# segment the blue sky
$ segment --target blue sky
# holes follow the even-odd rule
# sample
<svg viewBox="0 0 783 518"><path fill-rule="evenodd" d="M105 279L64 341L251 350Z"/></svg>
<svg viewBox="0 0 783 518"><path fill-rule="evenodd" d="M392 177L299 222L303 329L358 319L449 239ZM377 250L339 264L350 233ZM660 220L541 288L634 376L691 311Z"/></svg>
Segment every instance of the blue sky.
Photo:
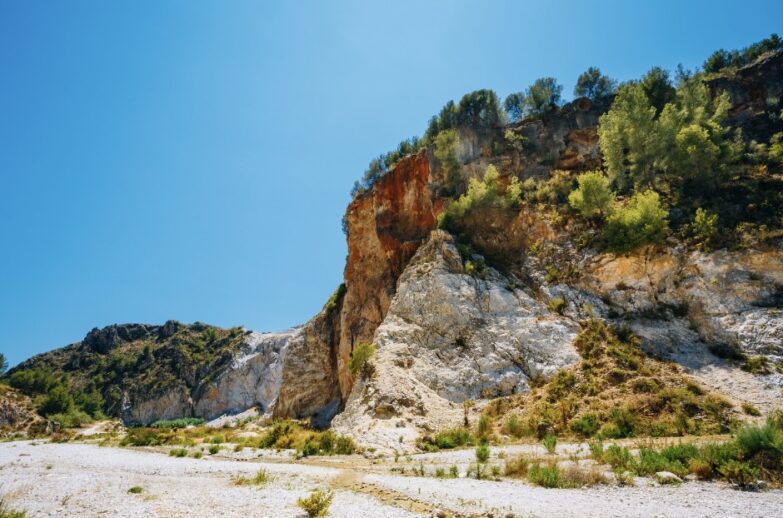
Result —
<svg viewBox="0 0 783 518"><path fill-rule="evenodd" d="M371 158L424 129L426 122L445 102L477 88L492 88L502 96L523 89L539 76L557 76L569 97L577 74L593 64L619 80L637 77L653 65L696 67L716 48L739 48L783 29L783 3L777 1L699 2L464 2L210 2L206 1L42 2L0 0L0 330L0 348L13 364L32 355L79 340L93 327L118 322L160 323L168 319L273 331L301 323L316 313L341 280L346 250L339 223L352 185Z"/></svg>

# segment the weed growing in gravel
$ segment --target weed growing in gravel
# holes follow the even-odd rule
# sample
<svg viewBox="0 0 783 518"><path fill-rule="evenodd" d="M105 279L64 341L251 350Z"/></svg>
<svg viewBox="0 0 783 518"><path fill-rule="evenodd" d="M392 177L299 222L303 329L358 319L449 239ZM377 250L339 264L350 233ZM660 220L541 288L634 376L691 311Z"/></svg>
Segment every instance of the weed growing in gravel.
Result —
<svg viewBox="0 0 783 518"><path fill-rule="evenodd" d="M9 504L5 495L0 495L0 518L26 518L26 511L11 508Z"/></svg>
<svg viewBox="0 0 783 518"><path fill-rule="evenodd" d="M253 477L245 477L239 476L235 477L232 481L234 485L242 486L243 485L251 485L258 486L267 484L271 480L271 476L264 469L260 469Z"/></svg>
<svg viewBox="0 0 783 518"><path fill-rule="evenodd" d="M187 456L188 452L187 449L183 448L176 448L169 451L169 456L176 457L183 457Z"/></svg>
<svg viewBox="0 0 783 518"><path fill-rule="evenodd" d="M747 403L742 403L741 407L745 414L753 416L759 416L762 414L761 413L758 408L757 409L754 405Z"/></svg>
<svg viewBox="0 0 783 518"><path fill-rule="evenodd" d="M542 443L545 448L549 454L554 454L556 449L557 441L557 436L549 434L543 438Z"/></svg>
<svg viewBox="0 0 783 518"><path fill-rule="evenodd" d="M127 492L131 494L139 494L143 492L143 488L140 486L134 486L130 488L129 488Z"/></svg>
<svg viewBox="0 0 783 518"><path fill-rule="evenodd" d="M490 451L487 445L483 444L477 447L475 451L475 455L478 463L486 463L488 460L490 455Z"/></svg>
<svg viewBox="0 0 783 518"><path fill-rule="evenodd" d="M326 515L334 497L334 492L331 491L315 490L306 498L298 498L296 502L297 506L304 510L305 512L310 518L326 516Z"/></svg>
<svg viewBox="0 0 783 518"><path fill-rule="evenodd" d="M208 450L208 451L210 455L213 455L217 454L220 450L220 446L216 445L211 445Z"/></svg>

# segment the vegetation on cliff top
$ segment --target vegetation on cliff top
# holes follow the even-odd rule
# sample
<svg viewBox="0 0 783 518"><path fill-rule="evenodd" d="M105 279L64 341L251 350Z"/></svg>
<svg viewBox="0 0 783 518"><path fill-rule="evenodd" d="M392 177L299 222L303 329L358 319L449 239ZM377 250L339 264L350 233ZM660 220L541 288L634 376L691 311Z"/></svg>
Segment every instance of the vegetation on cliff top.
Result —
<svg viewBox="0 0 783 518"><path fill-rule="evenodd" d="M736 68L753 62L764 53L783 50L780 38L774 35L737 52L718 51L705 62L703 69L692 72L679 68L673 81L668 71L654 66L642 78L619 84L593 66L579 76L573 93L610 106L601 117L597 128L604 167L587 178L551 170L548 177L523 177L513 170L500 169L498 176L522 183L521 200L543 203L560 218L574 218L568 204L592 225L601 227L600 238L590 243L622 254L643 245L659 243L667 234L693 240L697 246L746 246L752 241L778 235L769 229L779 228L783 219L783 195L778 181L769 172L783 166L783 132L770 134L767 141L753 141L726 123L730 103L727 94L711 92L706 81L720 74L732 74ZM430 122L423 138L405 140L396 150L374 161L353 194L365 191L405 155L430 147L443 172L444 186L439 194L451 200L442 218L447 228L456 229L455 218L474 195L475 185L465 179L458 153L460 134L466 128L491 142L488 158L527 153L537 145L505 125L508 120L518 122L546 116L562 106L562 88L553 77L539 79L524 91L510 94L502 104L491 90L480 90L465 95L458 103L450 102ZM781 127L780 99L766 99L771 127ZM601 182L601 191L588 191Z"/></svg>

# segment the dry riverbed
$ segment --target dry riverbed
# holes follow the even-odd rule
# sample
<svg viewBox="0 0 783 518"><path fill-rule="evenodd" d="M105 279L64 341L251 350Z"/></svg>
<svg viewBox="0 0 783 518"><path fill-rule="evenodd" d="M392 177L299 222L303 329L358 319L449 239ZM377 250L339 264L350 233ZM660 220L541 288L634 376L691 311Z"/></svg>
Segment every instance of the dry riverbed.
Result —
<svg viewBox="0 0 783 518"><path fill-rule="evenodd" d="M514 480L493 481L462 478L446 479L402 475L392 469L435 466L458 463L462 474L473 451L449 452L371 461L359 456L296 460L285 455L268 455L248 450L236 454L229 450L199 459L170 457L164 452L138 448L100 447L94 444L17 441L0 444L0 490L9 497L11 506L28 511L28 516L86 517L99 516L149 517L240 516L296 517L304 515L294 502L316 488L332 488L336 495L328 516L339 517L392 517L429 516L440 510L453 515L569 517L583 516L610 517L700 517L737 516L760 517L782 516L783 491L741 492L721 483L688 482L677 486L659 486L650 482L636 487L599 486L583 489L545 489ZM272 479L262 486L236 486L231 480L238 476L252 476L263 467ZM134 485L143 488L137 495L127 492ZM492 455L497 460L498 449Z"/></svg>

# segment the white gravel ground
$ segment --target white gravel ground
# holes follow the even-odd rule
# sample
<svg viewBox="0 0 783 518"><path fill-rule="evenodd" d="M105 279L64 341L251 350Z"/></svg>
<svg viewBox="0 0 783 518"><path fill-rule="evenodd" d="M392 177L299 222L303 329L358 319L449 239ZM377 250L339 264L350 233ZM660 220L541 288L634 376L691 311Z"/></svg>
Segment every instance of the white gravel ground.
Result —
<svg viewBox="0 0 783 518"><path fill-rule="evenodd" d="M0 492L10 495L12 506L26 509L29 516L85 517L102 516L230 517L236 516L287 517L304 516L295 505L296 499L317 487L327 487L332 479L352 479L380 491L393 491L414 500L466 514L492 512L494 516L583 517L783 517L783 491L741 492L722 484L690 482L677 486L663 486L623 488L606 486L577 490L543 489L515 481L492 482L469 479L440 479L381 474L386 468L373 463L371 474L364 459L355 459L355 469L350 467L352 458L335 458L336 464L347 469L307 465L290 461L260 463L235 460L178 458L143 450L99 447L94 445L13 442L0 444ZM415 517L400 507L388 505L368 494L345 490L338 486L329 517ZM262 467L272 475L272 481L264 487L235 486L231 482L232 476L253 474ZM472 450L415 456L414 462L438 463L467 462ZM128 494L127 489L139 485L145 489L142 494ZM516 450L529 451L529 447L510 447L510 455Z"/></svg>
<svg viewBox="0 0 783 518"><path fill-rule="evenodd" d="M84 444L41 444L34 446L27 442L0 443L0 491L11 495L11 506L26 509L29 516L83 517L104 516L143 517L231 517L235 516L286 517L304 516L294 502L340 472L334 469L293 464L266 464L208 459L176 458L157 453L126 449L100 447ZM337 490L330 514L335 517L398 517L415 516L398 508L385 505L367 495ZM263 466L273 477L272 482L263 487L234 486L231 482L233 475L253 475ZM128 494L128 488L139 486L145 489L142 494Z"/></svg>
<svg viewBox="0 0 783 518"><path fill-rule="evenodd" d="M767 518L783 516L783 491L771 491L756 493L737 491L719 484L693 482L676 486L636 487L617 487L599 486L587 489L545 489L514 482L477 481L472 479L457 479L445 480L379 475L367 475L364 481L381 485L419 499L468 513L490 512L499 517L512 513L518 516L553 517L656 517L679 518L712 517L750 517Z"/></svg>

